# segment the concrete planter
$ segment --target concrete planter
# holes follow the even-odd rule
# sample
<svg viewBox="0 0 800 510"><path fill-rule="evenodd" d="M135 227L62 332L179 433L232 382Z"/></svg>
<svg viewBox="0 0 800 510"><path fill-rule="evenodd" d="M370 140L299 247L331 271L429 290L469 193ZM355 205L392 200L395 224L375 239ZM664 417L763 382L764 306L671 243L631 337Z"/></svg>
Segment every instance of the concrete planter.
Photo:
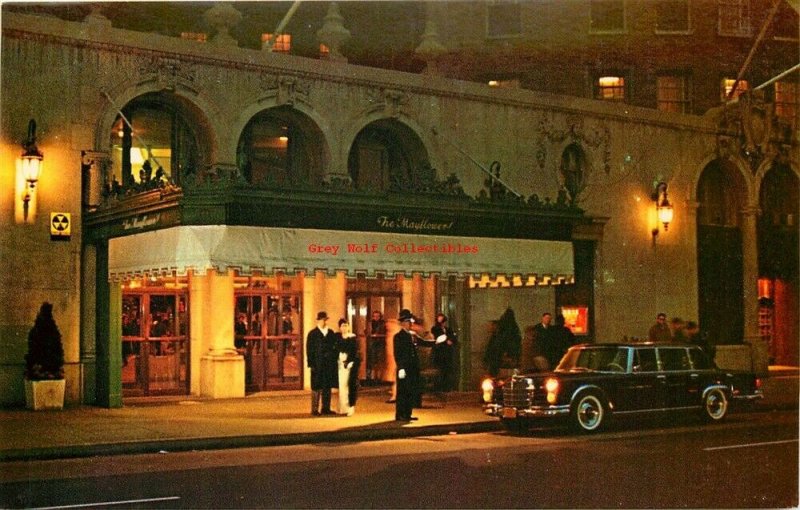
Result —
<svg viewBox="0 0 800 510"><path fill-rule="evenodd" d="M65 390L65 379L53 380L39 380L33 381L25 379L26 408L33 410L63 410Z"/></svg>

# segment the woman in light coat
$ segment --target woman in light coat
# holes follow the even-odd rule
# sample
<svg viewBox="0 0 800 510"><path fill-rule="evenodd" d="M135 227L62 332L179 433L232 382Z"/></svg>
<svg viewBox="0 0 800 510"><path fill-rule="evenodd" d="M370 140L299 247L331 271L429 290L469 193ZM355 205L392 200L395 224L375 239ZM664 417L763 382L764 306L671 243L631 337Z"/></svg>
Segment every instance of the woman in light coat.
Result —
<svg viewBox="0 0 800 510"><path fill-rule="evenodd" d="M352 332L350 324L344 319L339 319L339 332L337 336L338 362L337 360L338 372L338 382L339 412L348 416L354 415L357 396L358 376L360 361L358 353L358 342L355 334Z"/></svg>

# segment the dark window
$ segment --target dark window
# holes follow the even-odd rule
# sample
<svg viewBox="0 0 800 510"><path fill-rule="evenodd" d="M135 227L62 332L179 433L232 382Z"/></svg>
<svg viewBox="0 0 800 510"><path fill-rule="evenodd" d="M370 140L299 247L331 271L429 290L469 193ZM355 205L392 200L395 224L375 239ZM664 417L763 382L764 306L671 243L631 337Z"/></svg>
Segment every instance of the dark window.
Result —
<svg viewBox="0 0 800 510"><path fill-rule="evenodd" d="M703 370L712 368L713 366L709 358L704 351L698 348L694 348L689 350L689 352L693 367L698 370Z"/></svg>
<svg viewBox="0 0 800 510"><path fill-rule="evenodd" d="M658 350L660 359L663 371L678 371L690 369L690 365L688 355L685 348L659 348Z"/></svg>
<svg viewBox="0 0 800 510"><path fill-rule="evenodd" d="M635 349L634 371L639 372L653 372L658 370L657 360L655 350L654 348Z"/></svg>
<svg viewBox="0 0 800 510"><path fill-rule="evenodd" d="M657 77L657 106L660 111L680 113L690 113L690 104L688 88L688 80L685 76L677 75L663 75Z"/></svg>
<svg viewBox="0 0 800 510"><path fill-rule="evenodd" d="M684 32L689 30L689 9L688 0L660 0L656 5L656 12L657 16L656 23L656 30L662 32Z"/></svg>
<svg viewBox="0 0 800 510"><path fill-rule="evenodd" d="M576 142L567 146L562 154L561 166L560 170L563 178L564 187L569 195L570 203L575 203L579 194L585 189L585 171L586 161L584 152L581 147Z"/></svg>
<svg viewBox="0 0 800 510"><path fill-rule="evenodd" d="M487 37L517 36L521 34L520 11L520 4L515 0L496 0L487 6Z"/></svg>
<svg viewBox="0 0 800 510"><path fill-rule="evenodd" d="M591 30L594 32L622 32L625 28L625 12L623 0L592 0L590 8L591 22Z"/></svg>

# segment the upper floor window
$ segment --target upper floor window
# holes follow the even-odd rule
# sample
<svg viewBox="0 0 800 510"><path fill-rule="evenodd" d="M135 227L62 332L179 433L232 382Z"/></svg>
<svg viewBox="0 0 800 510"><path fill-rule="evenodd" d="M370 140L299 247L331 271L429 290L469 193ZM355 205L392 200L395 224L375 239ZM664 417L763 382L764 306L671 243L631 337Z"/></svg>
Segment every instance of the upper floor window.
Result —
<svg viewBox="0 0 800 510"><path fill-rule="evenodd" d="M207 42L207 34L200 32L182 32L180 36L182 40L183 39L188 40L193 40L199 42Z"/></svg>
<svg viewBox="0 0 800 510"><path fill-rule="evenodd" d="M689 96L688 77L677 75L663 75L657 77L657 107L659 111L682 113L689 113L691 109Z"/></svg>
<svg viewBox="0 0 800 510"><path fill-rule="evenodd" d="M625 29L625 15L624 0L591 0L590 6L591 28L591 32L623 32Z"/></svg>
<svg viewBox="0 0 800 510"><path fill-rule="evenodd" d="M289 53L291 49L291 34L279 34L272 45L272 51L279 53ZM263 33L261 38L263 47L272 42L273 33Z"/></svg>
<svg viewBox="0 0 800 510"><path fill-rule="evenodd" d="M492 0L487 4L486 27L486 31L487 37L498 37L517 36L521 34L520 5L517 0Z"/></svg>
<svg viewBox="0 0 800 510"><path fill-rule="evenodd" d="M730 99L738 98L743 93L749 89L749 85L748 81L743 79L736 82L736 80L732 78L723 78L721 85L721 98L723 101L727 101L735 84L736 88Z"/></svg>
<svg viewBox="0 0 800 510"><path fill-rule="evenodd" d="M112 168L114 179L126 188L135 188L143 190L156 188L170 181L181 184L181 174L193 173L198 167L198 148L195 135L188 122L172 105L155 99L151 100L145 98L130 103L122 110L130 125L119 116L113 126L111 136Z"/></svg>
<svg viewBox="0 0 800 510"><path fill-rule="evenodd" d="M718 31L719 35L732 36L748 36L752 35L750 4L750 0L718 0Z"/></svg>
<svg viewBox="0 0 800 510"><path fill-rule="evenodd" d="M690 14L688 0L658 0L656 7L656 32L687 32L690 28Z"/></svg>
<svg viewBox="0 0 800 510"><path fill-rule="evenodd" d="M623 101L626 99L625 79L622 75L606 75L595 78L594 87L594 98L602 100Z"/></svg>
<svg viewBox="0 0 800 510"><path fill-rule="evenodd" d="M320 176L323 163L323 149L319 141L323 139L318 128L309 118L289 107L276 107L261 112L253 117L245 128L239 142L237 160L240 171L246 180L252 184L269 187L288 188L309 184L316 185Z"/></svg>
<svg viewBox="0 0 800 510"><path fill-rule="evenodd" d="M775 114L780 117L790 119L794 118L797 113L798 99L798 83L785 81L776 81L774 88L774 96Z"/></svg>

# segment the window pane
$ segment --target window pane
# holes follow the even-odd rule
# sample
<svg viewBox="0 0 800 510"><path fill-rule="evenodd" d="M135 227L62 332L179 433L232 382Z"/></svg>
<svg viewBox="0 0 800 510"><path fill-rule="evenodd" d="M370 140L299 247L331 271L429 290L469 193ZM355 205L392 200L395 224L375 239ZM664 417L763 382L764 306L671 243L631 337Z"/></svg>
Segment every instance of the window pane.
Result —
<svg viewBox="0 0 800 510"><path fill-rule="evenodd" d="M719 0L718 7L719 24L718 29L720 35L748 36L751 32L750 17L749 0Z"/></svg>
<svg viewBox="0 0 800 510"><path fill-rule="evenodd" d="M687 87L686 85L687 79L681 76L659 76L657 79L657 105L659 110L663 111L685 113L689 111Z"/></svg>
<svg viewBox="0 0 800 510"><path fill-rule="evenodd" d="M722 99L723 101L727 100L730 93L733 88L735 82L736 84L736 90L733 95L731 99L739 97L744 91L748 90L749 86L747 80L740 80L737 84L735 79L731 78L724 78L722 81Z"/></svg>
<svg viewBox="0 0 800 510"><path fill-rule="evenodd" d="M625 86L623 77L615 76L602 76L596 80L596 99L607 100L625 100Z"/></svg>
<svg viewBox="0 0 800 510"><path fill-rule="evenodd" d="M788 118L792 119L795 115L798 99L798 84L796 83L779 81L775 83L775 113L780 117Z"/></svg>

